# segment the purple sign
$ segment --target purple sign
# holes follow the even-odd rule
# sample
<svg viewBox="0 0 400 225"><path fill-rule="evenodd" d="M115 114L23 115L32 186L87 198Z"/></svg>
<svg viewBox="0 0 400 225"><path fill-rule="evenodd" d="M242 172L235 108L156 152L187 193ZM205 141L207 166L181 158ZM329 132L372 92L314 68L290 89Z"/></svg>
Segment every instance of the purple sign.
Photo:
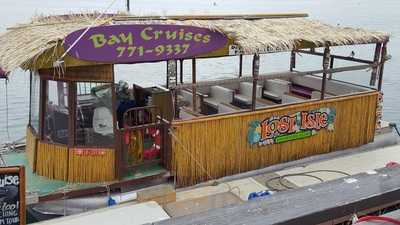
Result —
<svg viewBox="0 0 400 225"><path fill-rule="evenodd" d="M159 61L173 59L191 58L195 56L207 53L222 48L227 42L227 38L224 34L204 28L190 26L172 25L113 25L111 26L104 26L94 27L89 30L70 51L69 55L78 59L98 62L117 63L127 63L142 62ZM64 47L67 50L79 37L83 33L85 29L81 29L70 34L65 38Z"/></svg>

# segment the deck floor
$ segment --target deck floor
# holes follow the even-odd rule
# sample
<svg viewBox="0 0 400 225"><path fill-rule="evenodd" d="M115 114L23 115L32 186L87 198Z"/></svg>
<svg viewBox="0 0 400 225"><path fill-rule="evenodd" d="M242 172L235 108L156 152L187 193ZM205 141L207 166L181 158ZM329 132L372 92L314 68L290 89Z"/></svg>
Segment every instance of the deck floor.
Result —
<svg viewBox="0 0 400 225"><path fill-rule="evenodd" d="M101 186L106 186L104 185L113 183L114 182L103 183L105 182L97 183L76 183L72 184L64 181L56 180L52 180L45 177L34 174L32 170L28 164L27 158L25 153L9 153L11 154L2 155L8 167L9 166L18 166L22 165L25 166L26 180L26 193L36 193L39 197L58 192L62 192L64 190L76 190L96 187ZM159 165L153 165L147 166L139 167L135 173L130 173L123 177L122 181L132 180L140 178L154 175L162 173L167 171L161 166Z"/></svg>

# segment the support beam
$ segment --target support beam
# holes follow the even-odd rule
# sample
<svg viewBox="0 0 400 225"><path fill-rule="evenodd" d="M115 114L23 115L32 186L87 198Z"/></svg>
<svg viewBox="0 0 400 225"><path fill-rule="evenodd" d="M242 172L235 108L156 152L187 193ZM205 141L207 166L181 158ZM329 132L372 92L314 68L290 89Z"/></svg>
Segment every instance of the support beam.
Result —
<svg viewBox="0 0 400 225"><path fill-rule="evenodd" d="M30 79L29 77L30 81L29 92L30 93L29 96L29 116L28 123L30 127L31 125L32 109L32 90L33 78L33 74L32 70L29 71L30 75Z"/></svg>
<svg viewBox="0 0 400 225"><path fill-rule="evenodd" d="M375 86L377 78L377 76L379 68L379 63L381 55L382 47L382 43L377 43L376 46L374 56L374 63L376 66L372 68L371 76L370 81L370 86Z"/></svg>
<svg viewBox="0 0 400 225"><path fill-rule="evenodd" d="M253 85L252 90L252 106L251 108L253 112L256 108L256 99L257 83L259 74L260 60L260 56L257 54L256 53L253 57L252 70Z"/></svg>
<svg viewBox="0 0 400 225"><path fill-rule="evenodd" d="M325 97L326 85L327 73L329 65L330 59L330 51L329 47L327 47L324 49L323 64L323 75L322 79L321 94L321 99L322 101Z"/></svg>
<svg viewBox="0 0 400 225"><path fill-rule="evenodd" d="M239 78L242 77L243 71L243 56L244 55L240 54L239 59Z"/></svg>
<svg viewBox="0 0 400 225"><path fill-rule="evenodd" d="M193 100L192 99L193 105L193 111L196 112L197 110L197 97L196 99L197 93L196 86L192 86ZM196 60L194 57L192 60L192 84L196 84Z"/></svg>
<svg viewBox="0 0 400 225"><path fill-rule="evenodd" d="M337 55L331 55L331 57L338 59L349 61L368 64L372 64L375 62L368 60L360 59L352 57L349 57ZM324 56L324 53L316 52L315 51L315 50L308 51L304 50L296 50L296 52L300 53L313 55L318 56Z"/></svg>
<svg viewBox="0 0 400 225"><path fill-rule="evenodd" d="M202 81L195 84L188 84L190 83L182 84L178 84L177 89L189 88L196 87L203 87L207 86L227 84L241 82L252 82L253 77L247 76L243 76L245 77L237 78L225 79L210 81ZM298 76L313 75L317 75L322 73L325 71L322 69L318 70L303 71L283 72L276 72L267 74L259 75L257 80L263 80L274 79L285 78L289 76ZM343 72L352 71L365 70L370 68L374 65L358 65L354 66L340 67L337 68L329 69L325 72L330 73L339 73Z"/></svg>
<svg viewBox="0 0 400 225"><path fill-rule="evenodd" d="M294 68L296 68L296 53L295 51L291 51L290 64L290 71L293 71Z"/></svg>
<svg viewBox="0 0 400 225"><path fill-rule="evenodd" d="M382 47L381 56L379 71L379 76L378 91L381 91L382 89L383 79L384 65L387 58L387 42L385 42Z"/></svg>

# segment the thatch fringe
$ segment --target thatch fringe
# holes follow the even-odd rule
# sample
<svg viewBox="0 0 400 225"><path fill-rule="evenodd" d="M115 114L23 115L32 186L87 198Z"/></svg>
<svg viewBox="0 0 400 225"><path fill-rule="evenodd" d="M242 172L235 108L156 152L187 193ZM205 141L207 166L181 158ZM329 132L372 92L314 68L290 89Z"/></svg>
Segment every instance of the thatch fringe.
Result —
<svg viewBox="0 0 400 225"><path fill-rule="evenodd" d="M184 20L159 19L141 20L138 19L134 20L112 20L114 16L121 18L121 14L107 14L95 24L97 25L128 24L166 24L189 25L207 28L222 32L232 39L241 49L243 54L268 53L272 52L289 51L296 48L300 42L309 42L319 47L330 45L341 45L374 43L388 41L389 35L385 33L344 27L327 25L318 21L302 18L272 19L242 19ZM97 12L90 14L76 14L57 16L38 17L34 18L30 24L21 25L9 29L8 32L0 36L0 67L7 71L11 71L19 67L26 69L34 69L41 66L36 64L38 57L46 51L55 47L62 42L67 35L72 32L89 26L97 16Z"/></svg>

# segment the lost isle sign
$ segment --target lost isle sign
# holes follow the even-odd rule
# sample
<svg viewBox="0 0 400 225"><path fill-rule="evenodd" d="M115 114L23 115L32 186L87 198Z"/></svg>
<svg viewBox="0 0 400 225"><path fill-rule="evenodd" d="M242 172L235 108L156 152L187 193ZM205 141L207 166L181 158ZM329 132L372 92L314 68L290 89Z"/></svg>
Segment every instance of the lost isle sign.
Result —
<svg viewBox="0 0 400 225"><path fill-rule="evenodd" d="M247 138L250 145L261 145L277 144L289 141L310 137L317 134L322 129L326 129L329 131L333 131L336 112L335 108L322 108L314 110L297 112L291 115L278 116L274 116L261 121L252 121L249 126Z"/></svg>
<svg viewBox="0 0 400 225"><path fill-rule="evenodd" d="M225 46L227 42L227 38L224 34L204 28L190 26L174 25L164 25L158 24L156 25L120 25L102 26L90 28L79 40L79 38L86 29L76 31L70 34L65 38L64 45L65 49L72 47L68 54L73 57L78 59L97 62L118 63L127 63L144 62L159 61L171 59L178 59L189 58L217 50Z"/></svg>

